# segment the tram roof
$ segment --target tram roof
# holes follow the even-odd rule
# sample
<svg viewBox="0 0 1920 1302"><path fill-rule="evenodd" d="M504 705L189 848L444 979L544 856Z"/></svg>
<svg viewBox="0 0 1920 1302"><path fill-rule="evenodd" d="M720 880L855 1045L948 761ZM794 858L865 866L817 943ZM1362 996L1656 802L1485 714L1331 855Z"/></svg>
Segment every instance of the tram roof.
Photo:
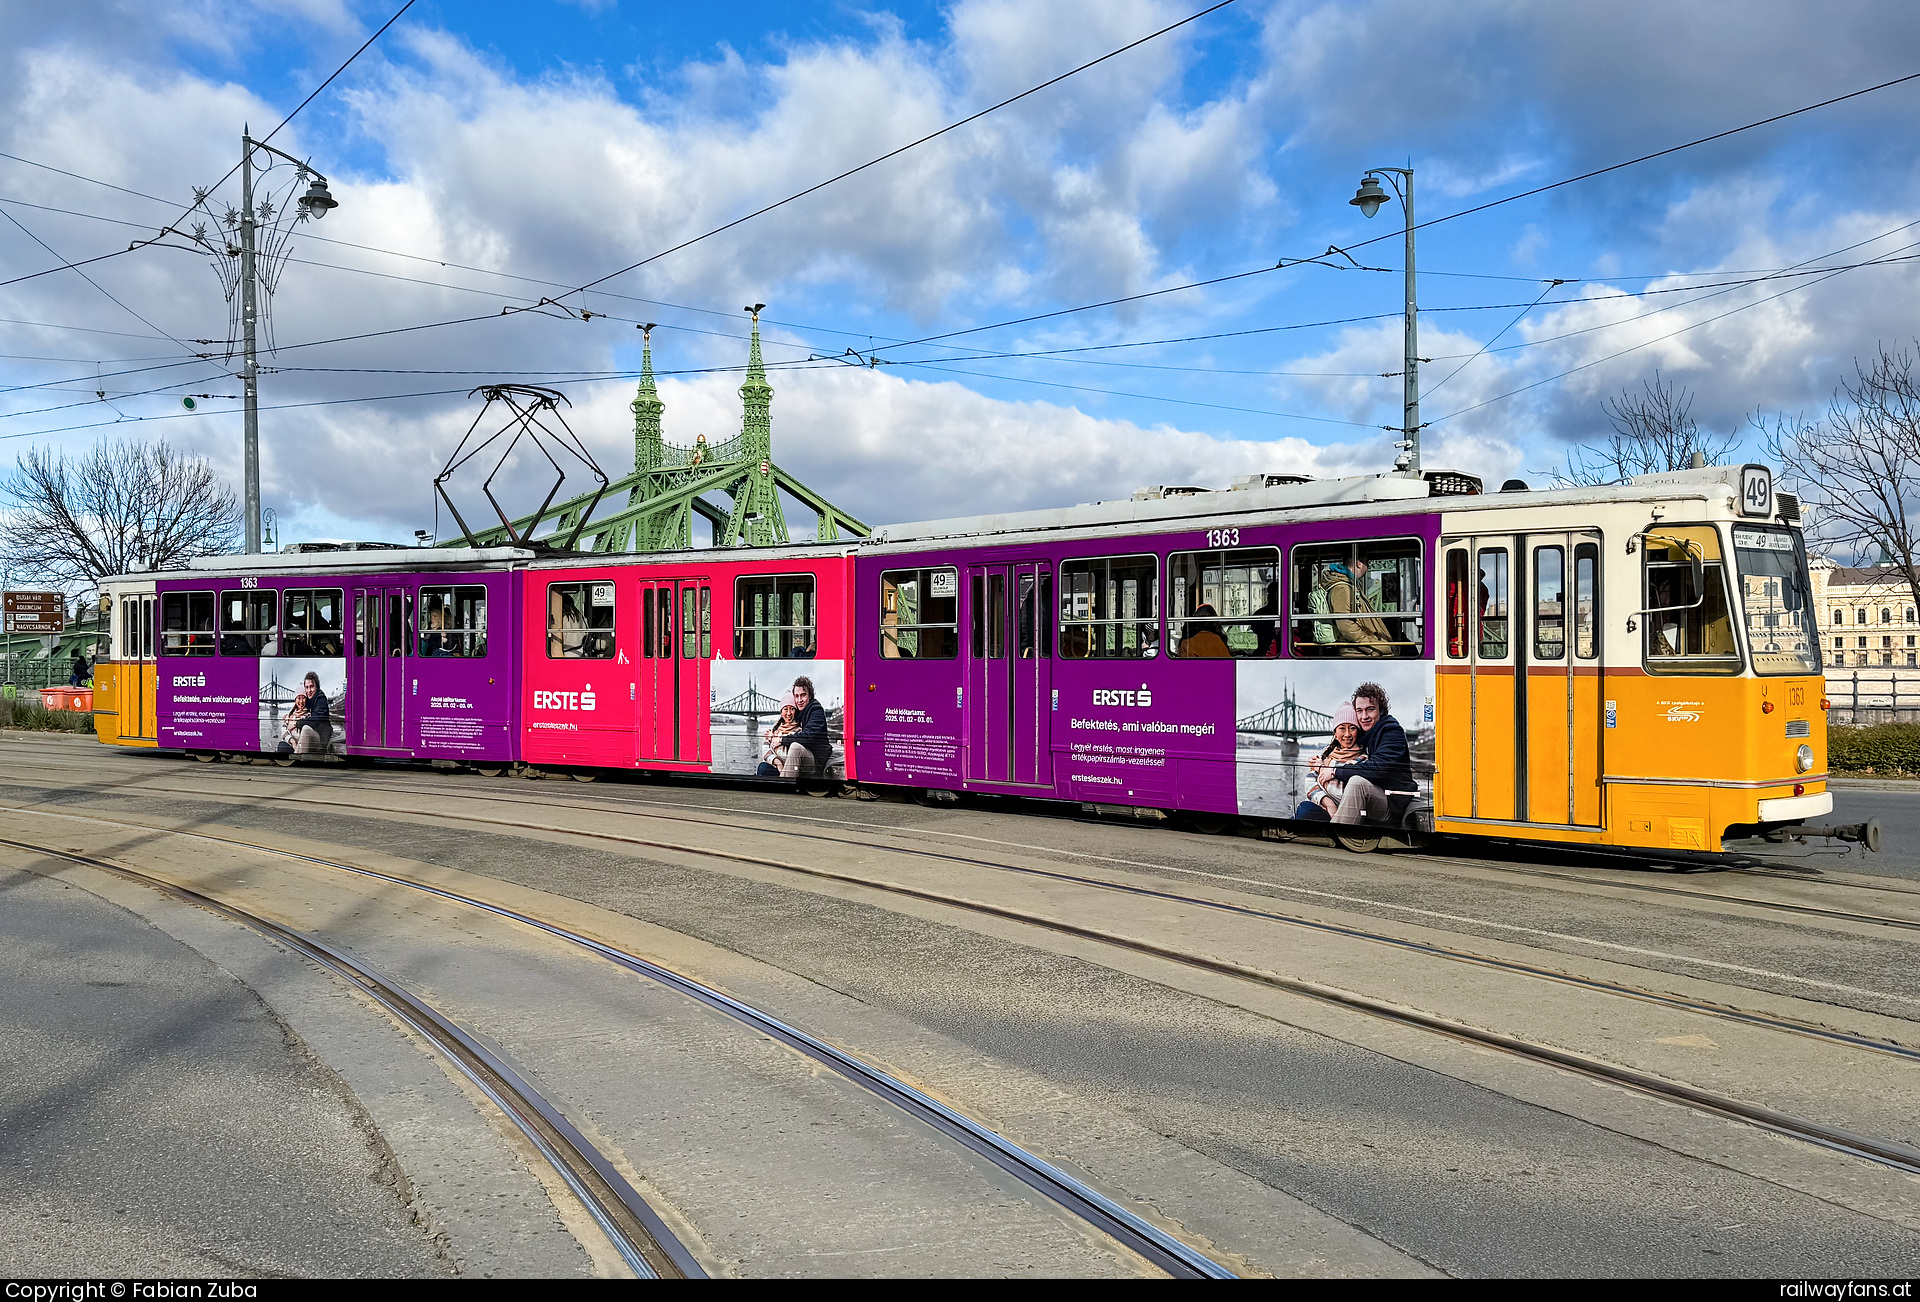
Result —
<svg viewBox="0 0 1920 1302"><path fill-rule="evenodd" d="M992 536L1036 535L1072 530L1101 529L1120 534L1149 533L1215 517L1275 516L1275 523L1307 519L1337 519L1417 512L1455 512L1589 504L1594 506L1685 499L1708 502L1725 497L1726 514L1733 515L1743 467L1735 464L1636 476L1624 483L1603 486L1513 490L1475 494L1435 493L1428 481L1401 475L1371 475L1253 487L1146 489L1132 498L1029 511L979 515L877 527L865 544L874 547L901 547ZM1436 472L1430 477L1455 476L1458 472Z"/></svg>
<svg viewBox="0 0 1920 1302"><path fill-rule="evenodd" d="M490 567L534 560L535 552L521 548L401 547L360 550L338 550L218 555L195 558L183 569L113 575L101 579L103 583L192 578L220 574L267 574L312 572L355 572L468 569Z"/></svg>

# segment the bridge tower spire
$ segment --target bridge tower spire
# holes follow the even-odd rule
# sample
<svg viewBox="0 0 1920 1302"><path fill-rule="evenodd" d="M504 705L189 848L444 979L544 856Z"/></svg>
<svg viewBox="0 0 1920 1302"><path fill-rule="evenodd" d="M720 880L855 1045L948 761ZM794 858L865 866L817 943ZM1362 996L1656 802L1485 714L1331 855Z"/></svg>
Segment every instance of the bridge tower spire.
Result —
<svg viewBox="0 0 1920 1302"><path fill-rule="evenodd" d="M771 457L771 428L770 409L773 392L765 374L758 320L763 304L753 304L744 309L751 317L750 347L746 379L739 392L743 401L741 460L746 463L746 479L741 491L737 494L725 534L723 545L738 541L757 547L789 541Z"/></svg>
<svg viewBox="0 0 1920 1302"><path fill-rule="evenodd" d="M660 470L664 459L664 444L662 418L664 404L659 397L651 361L650 336L655 323L643 324L643 353L641 374L635 400L630 405L635 417L635 447L634 472L642 475Z"/></svg>

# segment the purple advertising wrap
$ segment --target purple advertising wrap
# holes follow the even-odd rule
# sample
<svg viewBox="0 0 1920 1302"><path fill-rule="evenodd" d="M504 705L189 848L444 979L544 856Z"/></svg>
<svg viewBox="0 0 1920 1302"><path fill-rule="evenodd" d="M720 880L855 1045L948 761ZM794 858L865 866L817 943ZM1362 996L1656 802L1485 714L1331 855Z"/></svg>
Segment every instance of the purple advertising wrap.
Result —
<svg viewBox="0 0 1920 1302"><path fill-rule="evenodd" d="M855 744L863 777L903 785L1010 792L1099 804L1169 807L1260 817L1406 825L1431 802L1434 671L1427 604L1438 517L1418 516L1063 542L1031 547L945 548L857 561L856 631L860 656Z"/></svg>
<svg viewBox="0 0 1920 1302"><path fill-rule="evenodd" d="M225 575L162 581L157 585L157 708L160 745L192 749L279 754L358 754L485 761L511 760L516 752L514 648L508 574L364 573L289 577ZM490 630L490 612L505 622Z"/></svg>

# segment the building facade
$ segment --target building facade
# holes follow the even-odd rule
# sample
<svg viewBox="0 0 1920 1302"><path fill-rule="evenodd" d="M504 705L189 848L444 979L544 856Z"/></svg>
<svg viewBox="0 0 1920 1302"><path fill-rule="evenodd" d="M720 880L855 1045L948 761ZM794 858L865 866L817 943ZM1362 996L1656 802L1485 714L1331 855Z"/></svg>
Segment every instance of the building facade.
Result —
<svg viewBox="0 0 1920 1302"><path fill-rule="evenodd" d="M1896 566L1843 567L1826 558L1814 558L1810 565L1814 604L1820 615L1824 660L1829 671L1858 669L1913 669L1920 674L1920 620L1916 620L1916 601L1903 575Z"/></svg>

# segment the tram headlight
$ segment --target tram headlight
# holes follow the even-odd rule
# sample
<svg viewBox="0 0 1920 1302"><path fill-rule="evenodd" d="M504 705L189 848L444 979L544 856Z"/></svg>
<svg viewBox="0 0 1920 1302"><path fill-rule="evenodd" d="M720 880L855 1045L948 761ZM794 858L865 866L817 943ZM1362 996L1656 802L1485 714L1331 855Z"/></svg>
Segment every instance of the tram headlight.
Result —
<svg viewBox="0 0 1920 1302"><path fill-rule="evenodd" d="M1803 773L1810 771L1814 763L1814 753L1812 747L1807 744L1802 744L1796 750L1796 761L1797 771Z"/></svg>

